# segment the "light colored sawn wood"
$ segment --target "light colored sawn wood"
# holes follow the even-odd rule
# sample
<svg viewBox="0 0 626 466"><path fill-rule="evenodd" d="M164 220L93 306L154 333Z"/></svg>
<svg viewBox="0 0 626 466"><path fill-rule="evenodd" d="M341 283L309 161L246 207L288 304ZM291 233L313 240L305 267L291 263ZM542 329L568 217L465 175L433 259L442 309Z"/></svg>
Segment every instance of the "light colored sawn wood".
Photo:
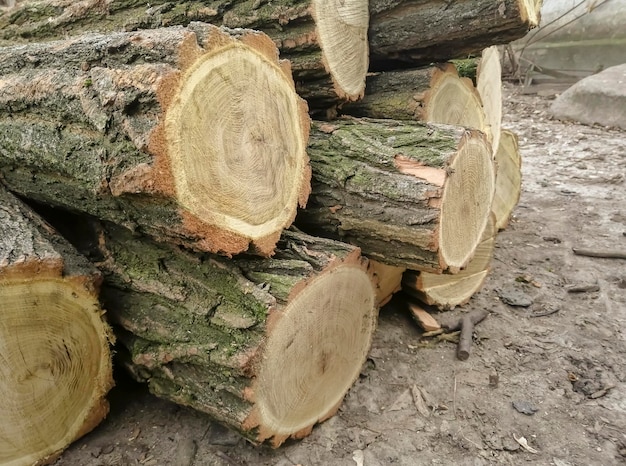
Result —
<svg viewBox="0 0 626 466"><path fill-rule="evenodd" d="M445 310L449 310L455 307L466 303L482 286L489 271L495 245L496 233L494 216L492 215L483 235L482 240L476 249L474 256L465 269L454 275L407 271L404 275L402 285L405 292L427 304Z"/></svg>
<svg viewBox="0 0 626 466"><path fill-rule="evenodd" d="M476 87L481 98L486 119L488 126L486 132L492 146L494 157L498 149L500 139L502 116L502 73L499 52L497 46L492 46L483 50L476 74Z"/></svg>
<svg viewBox="0 0 626 466"><path fill-rule="evenodd" d="M492 209L496 217L496 226L498 230L504 229L508 224L511 215L520 198L522 179L521 166L522 162L518 144L517 136L512 132L508 130L502 130L498 151L496 153L496 182L494 198Z"/></svg>
<svg viewBox="0 0 626 466"><path fill-rule="evenodd" d="M93 429L108 414L108 403L105 396L113 384L109 342L112 338L98 301L100 274L22 203L1 189L0 198L0 464L7 466L26 466L50 463L72 442Z"/></svg>

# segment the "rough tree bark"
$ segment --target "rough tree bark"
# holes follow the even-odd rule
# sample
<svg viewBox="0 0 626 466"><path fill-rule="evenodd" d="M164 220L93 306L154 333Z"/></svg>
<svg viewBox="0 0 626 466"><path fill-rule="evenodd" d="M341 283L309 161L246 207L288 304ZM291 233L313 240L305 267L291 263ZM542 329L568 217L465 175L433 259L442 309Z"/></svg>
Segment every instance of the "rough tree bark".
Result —
<svg viewBox="0 0 626 466"><path fill-rule="evenodd" d="M521 192L522 177L521 170L521 158L519 150L517 137L513 132L506 130L502 130L498 150L495 158L497 170L496 171L496 183L493 203L492 208L496 218L496 228L499 230L506 228L512 213L519 200Z"/></svg>
<svg viewBox="0 0 626 466"><path fill-rule="evenodd" d="M402 120L416 120L425 122L458 125L486 132L488 128L479 93L469 78L460 78L455 67L451 62L419 69L374 73L367 78L367 93L362 100L347 105L342 109L343 113L360 117L383 118Z"/></svg>
<svg viewBox="0 0 626 466"><path fill-rule="evenodd" d="M128 230L108 224L79 232L74 226L72 236L105 274L102 295L121 346L119 352L126 366L137 379L148 383L150 391L156 395L202 411L256 443L268 440L276 447L289 437L300 438L309 434L314 424L334 415L346 393L358 376L370 347L377 314L375 283L356 247L330 240L316 238L294 231L286 231L273 258L265 259L239 256L230 260L211 255L198 255L132 235Z"/></svg>
<svg viewBox="0 0 626 466"><path fill-rule="evenodd" d="M0 195L0 369L0 464L13 466L51 463L72 442L94 428L109 412L105 396L113 384L109 343L112 338L98 301L98 293L102 275L28 208L1 187Z"/></svg>
<svg viewBox="0 0 626 466"><path fill-rule="evenodd" d="M425 303L436 307L442 310L450 310L457 306L467 303L472 296L481 289L490 269L490 264L493 257L497 232L495 225L495 216L492 214L483 234L481 242L476 248L475 253L465 269L456 275L440 274L434 274L426 272L406 271L401 282L403 291Z"/></svg>
<svg viewBox="0 0 626 466"><path fill-rule="evenodd" d="M194 22L191 26L105 35L86 35L64 41L0 48L0 171L8 188L37 201L85 212L197 250L234 254L251 248L262 255L270 255L283 229L291 224L298 206L304 206L310 187L310 170L305 149L310 125L305 103L295 93L288 63L278 61L275 45L265 34L247 30L227 30Z"/></svg>
<svg viewBox="0 0 626 466"><path fill-rule="evenodd" d="M327 107L340 101L355 100L363 94L368 63L368 50L367 33L369 16L367 0L280 0L276 1L240 0L187 1L175 2L156 0L148 4L131 0L85 0L78 2L71 0L45 0L41 1L24 1L0 14L0 37L6 42L27 39L45 40L85 32L105 32L184 25L192 21L201 21L231 28L247 28L261 31L272 37L281 52L281 58L290 59L299 94L309 100L312 107Z"/></svg>
<svg viewBox="0 0 626 466"><path fill-rule="evenodd" d="M488 219L494 190L494 171L490 146L482 133L457 127L388 120L344 119L334 121L330 124L314 123L308 148L313 170L312 193L308 207L299 214L297 224L305 231L338 239L357 245L371 259L394 266L436 272L457 272L466 265L479 241Z"/></svg>
<svg viewBox="0 0 626 466"><path fill-rule="evenodd" d="M427 65L434 62L440 62L456 58L464 58L471 54L479 54L483 49L492 45L508 43L523 36L532 28L538 26L541 0L457 0L453 1L439 0L371 0L370 5L370 28L369 33L371 70L379 70L400 67Z"/></svg>

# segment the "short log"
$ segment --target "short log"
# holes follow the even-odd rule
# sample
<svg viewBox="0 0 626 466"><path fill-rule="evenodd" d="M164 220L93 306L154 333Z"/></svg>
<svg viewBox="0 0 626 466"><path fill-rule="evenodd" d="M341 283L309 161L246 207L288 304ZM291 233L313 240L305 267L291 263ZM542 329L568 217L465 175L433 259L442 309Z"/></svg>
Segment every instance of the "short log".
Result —
<svg viewBox="0 0 626 466"><path fill-rule="evenodd" d="M97 216L165 241L170 241L193 249L231 255L250 249L261 255L270 255L283 229L291 224L299 205L304 206L310 189L310 170L305 150L310 125L305 102L296 95L287 61L278 62L276 46L265 34L247 30L227 30L194 22L191 26L104 35L86 35L63 41L0 48L0 173L9 189L34 200Z"/></svg>
<svg viewBox="0 0 626 466"><path fill-rule="evenodd" d="M358 119L351 118L325 123L314 122L308 149L313 171L312 194L307 208L298 215L297 225L309 233L341 240L359 246L369 258L393 266L440 273L445 271L455 273L466 266L480 240L489 216L495 183L495 177L490 145L482 133L457 127L406 121Z"/></svg>
<svg viewBox="0 0 626 466"><path fill-rule="evenodd" d="M54 461L68 445L96 427L108 413L109 406L105 396L113 385L110 347L113 335L104 320L98 297L101 275L94 267L27 207L0 187L0 360L0 464L19 465L48 464Z"/></svg>
<svg viewBox="0 0 626 466"><path fill-rule="evenodd" d="M480 53L483 49L492 45L505 44L522 37L531 29L538 26L540 13L541 1L533 0L468 0L448 1L442 0L427 2L420 0L371 0L370 5L370 26L369 33L371 70L376 71L411 66L421 66Z"/></svg>
<svg viewBox="0 0 626 466"><path fill-rule="evenodd" d="M102 294L121 346L119 350L123 363L139 381L147 382L151 392L158 396L204 412L254 443L268 441L276 447L290 437L300 438L309 434L313 426L335 414L345 394L358 377L370 347L377 314L375 282L357 248L331 240L316 238L298 232L286 230L272 259L239 256L230 260L212 255L198 255L132 235L128 230L109 224L74 233L81 249L87 252L106 275Z"/></svg>

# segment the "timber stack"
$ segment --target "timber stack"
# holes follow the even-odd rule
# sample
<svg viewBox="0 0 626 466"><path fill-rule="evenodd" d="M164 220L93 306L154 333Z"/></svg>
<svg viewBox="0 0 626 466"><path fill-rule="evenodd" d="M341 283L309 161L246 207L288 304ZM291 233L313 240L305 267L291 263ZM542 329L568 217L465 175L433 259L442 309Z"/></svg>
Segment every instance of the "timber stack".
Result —
<svg viewBox="0 0 626 466"><path fill-rule="evenodd" d="M64 347L69 359L81 337L89 340L93 354L81 354L95 371L88 380L68 369L68 391L55 394L72 432L51 431L19 444L10 439L25 438L16 419L1 420L0 430L16 447L0 459L16 465L47 462L106 414L104 396L110 385L109 329L101 320L104 310L116 336L120 363L157 395L202 411L256 443L267 441L276 447L289 438L303 438L318 423L333 415L361 370L371 344L378 309L398 290L445 310L464 303L480 288L488 271L497 231L505 227L520 193L520 159L515 135L501 129L501 82L497 44L508 43L538 24L538 4L528 0L467 0L437 5L414 0L334 0L171 2L156 0L147 8L128 1L18 0L0 8L0 180L4 188L30 203L28 208L3 190L2 229L16 234L0 244L0 296L31 295L32 304L15 301L0 317L11 337L1 340L14 355L22 340L38 340L44 327L48 347ZM4 400L32 421L41 414L22 398ZM479 66L466 77L450 60L475 56ZM77 336L68 343L56 320L77 322ZM64 358L56 349L32 355L33 365L46 366L36 358ZM23 379L4 378L4 392L18 391ZM41 310L42 295L53 295L56 301ZM92 394L78 403L77 385ZM38 218L29 208L37 210L56 230Z"/></svg>

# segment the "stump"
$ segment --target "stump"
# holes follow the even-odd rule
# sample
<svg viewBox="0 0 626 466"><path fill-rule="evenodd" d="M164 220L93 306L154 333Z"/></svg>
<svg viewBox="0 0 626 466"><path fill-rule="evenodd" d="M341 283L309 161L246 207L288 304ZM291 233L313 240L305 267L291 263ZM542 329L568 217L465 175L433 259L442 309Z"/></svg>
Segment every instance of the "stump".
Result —
<svg viewBox="0 0 626 466"><path fill-rule="evenodd" d="M405 121L358 119L342 119L327 124L314 122L308 149L313 171L312 194L308 206L298 217L298 226L312 234L326 236L356 245L371 259L390 265L439 273L444 271L455 273L465 266L472 256L487 223L494 191L495 177L490 146L482 133L462 128Z"/></svg>
<svg viewBox="0 0 626 466"><path fill-rule="evenodd" d="M2 362L0 369L0 463L12 465L48 464L54 461L69 444L93 429L108 414L108 403L105 396L113 384L109 343L112 338L109 327L103 321L103 312L98 302L98 293L101 277L97 270L29 209L1 188L0 195L0 351Z"/></svg>
<svg viewBox="0 0 626 466"><path fill-rule="evenodd" d="M138 380L147 382L151 393L206 413L254 443L268 440L276 447L290 437L299 438L308 435L314 425L335 414L345 394L358 376L370 347L377 315L375 282L357 248L337 242L313 237L294 231L285 231L273 259L239 257L228 260L212 255L198 255L132 235L128 230L110 224L73 232L79 248L87 252L106 274L102 294L122 346L119 351L125 365Z"/></svg>
<svg viewBox="0 0 626 466"><path fill-rule="evenodd" d="M294 219L298 205L304 206L309 192L310 170L305 150L309 124L305 103L296 95L288 64L277 60L277 50L267 35L247 30L230 31L196 23L187 28L175 27L151 31L82 36L64 41L0 48L0 171L9 189L39 202L84 212L193 249L231 255L250 249L262 255L270 255L281 233Z"/></svg>

